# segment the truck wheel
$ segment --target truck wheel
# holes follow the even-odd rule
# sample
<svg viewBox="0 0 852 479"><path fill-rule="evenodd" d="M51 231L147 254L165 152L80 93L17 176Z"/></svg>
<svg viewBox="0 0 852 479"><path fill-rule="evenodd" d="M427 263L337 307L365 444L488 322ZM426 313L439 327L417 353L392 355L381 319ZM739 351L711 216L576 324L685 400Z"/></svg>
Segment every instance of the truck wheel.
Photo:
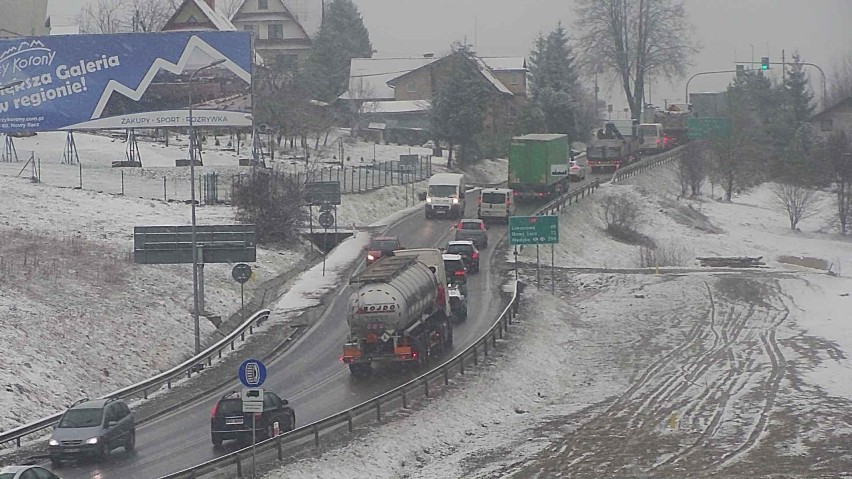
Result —
<svg viewBox="0 0 852 479"><path fill-rule="evenodd" d="M351 363L349 367L351 375L357 377L370 375L371 371L371 367L369 364Z"/></svg>

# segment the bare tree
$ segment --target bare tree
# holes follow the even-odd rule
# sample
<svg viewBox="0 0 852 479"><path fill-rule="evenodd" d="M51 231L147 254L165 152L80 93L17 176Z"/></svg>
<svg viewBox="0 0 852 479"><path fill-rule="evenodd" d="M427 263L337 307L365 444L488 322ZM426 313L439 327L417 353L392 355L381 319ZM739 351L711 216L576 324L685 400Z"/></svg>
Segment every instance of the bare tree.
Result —
<svg viewBox="0 0 852 479"><path fill-rule="evenodd" d="M834 105L852 95L852 54L849 54L835 65L829 75L828 82L828 94L827 105Z"/></svg>
<svg viewBox="0 0 852 479"><path fill-rule="evenodd" d="M681 0L578 0L576 27L578 33L578 51L583 53L586 68L597 68L597 65L614 72L624 90L633 118L639 118L644 104L643 94L646 84L656 78L670 79L684 77L691 55L698 53L698 46L692 42L692 28L686 20L686 12Z"/></svg>
<svg viewBox="0 0 852 479"><path fill-rule="evenodd" d="M136 32L155 32L160 31L177 9L180 3L175 0L129 0L128 9L131 16L131 31Z"/></svg>
<svg viewBox="0 0 852 479"><path fill-rule="evenodd" d="M127 11L125 0L92 0L83 4L82 8L77 18L81 33L100 34L118 33L126 30Z"/></svg>
<svg viewBox="0 0 852 479"><path fill-rule="evenodd" d="M218 0L216 4L216 10L224 15L228 18L231 19L236 12L243 3L243 0Z"/></svg>
<svg viewBox="0 0 852 479"><path fill-rule="evenodd" d="M706 163L705 152L695 144L691 143L684 152L678 163L677 173L681 189L680 197L685 197L691 192L690 196L693 197L700 195L700 191L707 175L705 163Z"/></svg>
<svg viewBox="0 0 852 479"><path fill-rule="evenodd" d="M364 81L364 78L360 78L350 84L349 92L351 100L351 137L356 138L359 136L360 126L364 119L370 114L376 111L378 107L375 97L375 89L368 83Z"/></svg>
<svg viewBox="0 0 852 479"><path fill-rule="evenodd" d="M840 131L831 135L826 142L825 152L826 160L831 164L835 178L835 190L839 224L841 233L845 234L849 229L852 218L852 145L844 132Z"/></svg>
<svg viewBox="0 0 852 479"><path fill-rule="evenodd" d="M710 170L711 178L715 184L720 184L725 192L725 200L730 202L734 193L745 189L759 183L762 178L762 167L765 163L764 159L766 152L765 141L761 141L761 125L754 111L740 105L730 105L731 125L730 131L713 137L705 144L706 152L709 156L712 166Z"/></svg>
<svg viewBox="0 0 852 479"><path fill-rule="evenodd" d="M800 184L786 183L777 183L772 187L772 191L777 203L787 212L790 223L791 230L796 230L798 224L801 220L814 215L817 211L818 204L815 190L806 187Z"/></svg>

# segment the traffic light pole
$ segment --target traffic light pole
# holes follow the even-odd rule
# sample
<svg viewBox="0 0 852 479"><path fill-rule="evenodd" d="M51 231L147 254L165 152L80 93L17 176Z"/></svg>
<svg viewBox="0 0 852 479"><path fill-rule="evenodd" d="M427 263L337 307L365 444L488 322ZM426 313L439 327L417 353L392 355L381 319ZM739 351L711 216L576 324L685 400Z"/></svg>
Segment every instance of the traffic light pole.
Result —
<svg viewBox="0 0 852 479"><path fill-rule="evenodd" d="M705 75L713 74L732 73L736 73L736 70L724 70L722 71L712 71L700 72L693 75L688 79L686 83L684 101L689 105L689 85L692 80L693 79L698 76Z"/></svg>
<svg viewBox="0 0 852 479"><path fill-rule="evenodd" d="M827 87L826 76L822 68L815 64L807 62L798 62L802 65L810 66L815 68L819 71L821 75L822 85L822 95L823 111L827 106ZM789 66L794 65L794 63L782 61L783 62L764 62L768 65L776 65ZM735 63L742 64L748 63L755 64L759 62L737 62ZM759 64L763 65L764 61Z"/></svg>

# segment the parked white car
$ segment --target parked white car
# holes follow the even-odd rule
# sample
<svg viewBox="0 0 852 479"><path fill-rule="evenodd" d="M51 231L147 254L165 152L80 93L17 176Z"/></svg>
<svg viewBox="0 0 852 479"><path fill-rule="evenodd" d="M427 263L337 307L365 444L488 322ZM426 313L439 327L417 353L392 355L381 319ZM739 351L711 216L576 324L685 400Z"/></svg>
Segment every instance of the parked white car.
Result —
<svg viewBox="0 0 852 479"><path fill-rule="evenodd" d="M587 167L584 161L582 163L577 160L571 160L569 166L569 179L576 181L580 181L586 179L586 173Z"/></svg>

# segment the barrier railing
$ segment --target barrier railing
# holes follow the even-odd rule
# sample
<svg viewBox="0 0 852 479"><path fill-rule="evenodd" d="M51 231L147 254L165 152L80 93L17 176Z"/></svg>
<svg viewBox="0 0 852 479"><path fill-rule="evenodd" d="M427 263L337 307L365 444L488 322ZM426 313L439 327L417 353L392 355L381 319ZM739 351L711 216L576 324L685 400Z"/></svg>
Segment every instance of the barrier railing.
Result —
<svg viewBox="0 0 852 479"><path fill-rule="evenodd" d="M663 153L649 157L643 159L624 168L618 169L613 175L611 182L616 183L622 180L672 161L680 160L686 151L687 145L684 145Z"/></svg>
<svg viewBox="0 0 852 479"><path fill-rule="evenodd" d="M434 382L444 386L449 386L450 373L456 371L462 376L469 364L476 365L497 347L497 339L502 340L515 319L520 298L520 283L515 281L511 300L491 327L476 341L470 346L438 367L400 386L344 411L258 443L253 452L251 446L186 469L164 476L159 479L198 478L213 472L220 476L242 478L248 476L246 464L251 464L253 453L259 457L258 462L263 462L263 456L270 460L276 457L278 461L283 461L285 451L311 443L316 447L320 446L324 435L345 425L349 433L353 432L356 422L368 415L374 416L376 421L381 422L383 415L396 405L406 410L411 400L419 395L429 399Z"/></svg>
<svg viewBox="0 0 852 479"><path fill-rule="evenodd" d="M191 378L193 374L203 369L204 365L212 366L214 359L221 359L225 349L235 350L237 341L245 341L246 333L253 334L255 326L268 318L270 310L261 310L250 317L231 333L192 358L170 369L144 381L126 387L103 396L101 398L133 398L140 397L146 400L150 394L157 391L164 385L170 390L175 381L185 378ZM51 427L58 421L63 412L59 412L28 424L0 433L0 445L14 441L19 448L23 438Z"/></svg>
<svg viewBox="0 0 852 479"><path fill-rule="evenodd" d="M578 202L588 194L593 193L600 185L600 180L596 178L595 180L577 189L571 190L567 193L549 202L535 211L532 215L538 215L543 214L550 215L561 212L561 209L565 206Z"/></svg>

